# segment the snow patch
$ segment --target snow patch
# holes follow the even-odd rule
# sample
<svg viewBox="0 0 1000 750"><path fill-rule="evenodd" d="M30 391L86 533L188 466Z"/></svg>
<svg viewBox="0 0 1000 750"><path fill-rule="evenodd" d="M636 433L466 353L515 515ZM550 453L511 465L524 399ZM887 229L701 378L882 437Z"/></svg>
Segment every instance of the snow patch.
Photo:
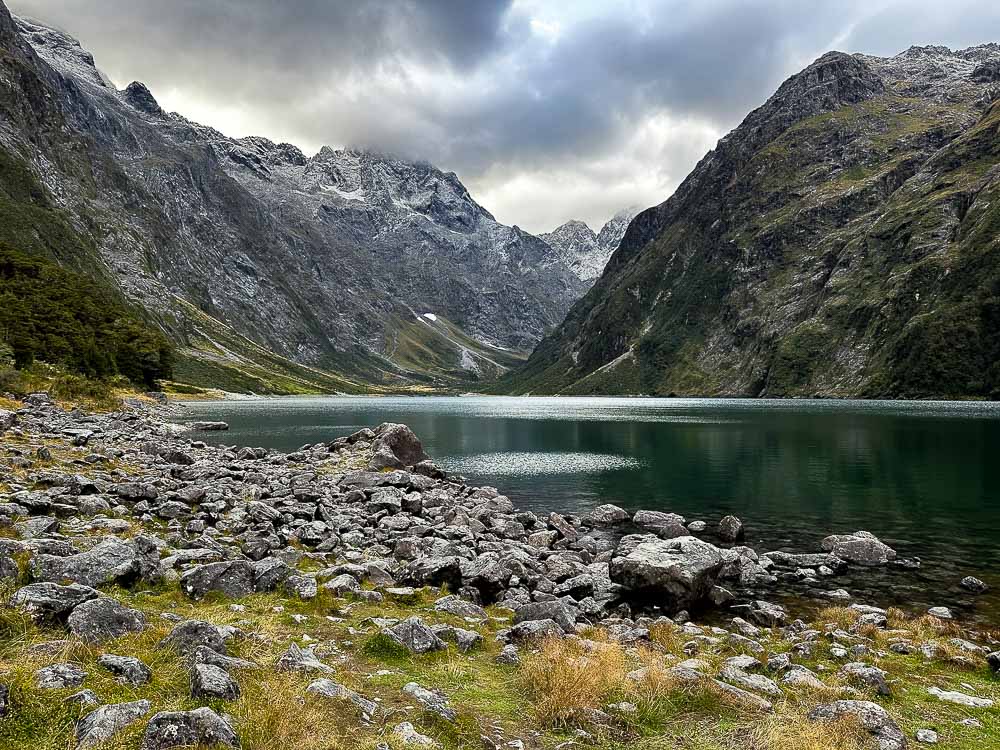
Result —
<svg viewBox="0 0 1000 750"><path fill-rule="evenodd" d="M429 320L433 322L437 322L437 320L438 320L436 315L432 313L424 313L423 316L424 317Z"/></svg>

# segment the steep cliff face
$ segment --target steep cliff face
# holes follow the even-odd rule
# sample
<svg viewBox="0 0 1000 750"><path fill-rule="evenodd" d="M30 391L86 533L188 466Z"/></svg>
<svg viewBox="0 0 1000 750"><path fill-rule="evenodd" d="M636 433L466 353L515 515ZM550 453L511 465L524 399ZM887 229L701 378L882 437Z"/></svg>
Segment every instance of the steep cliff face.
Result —
<svg viewBox="0 0 1000 750"><path fill-rule="evenodd" d="M631 208L621 211L604 224L597 234L584 221L572 220L563 224L551 232L539 236L556 251L558 255L580 280L590 286L599 278L608 261L620 243L631 220L639 210Z"/></svg>
<svg viewBox="0 0 1000 750"><path fill-rule="evenodd" d="M212 381L223 370L255 363L262 349L301 367L337 371L356 381L390 384L472 379L500 372L556 325L587 287L540 238L499 223L475 201L454 174L376 154L326 148L311 158L292 146L257 138L235 139L162 110L151 91L138 82L119 92L75 39L35 22L12 18L0 4L0 38L3 54L3 121L0 125L0 148L5 158L36 175L51 202L67 215L93 252L73 261L114 281L128 297L146 307L183 346L188 376ZM422 332L419 343L436 351L434 368L419 367L419 358L395 356L425 312L441 317L450 327Z"/></svg>
<svg viewBox="0 0 1000 750"><path fill-rule="evenodd" d="M784 83L773 96L707 154L671 198L635 217L600 280L505 387L516 392L625 393L772 396L818 395L839 396L962 397L1000 395L1000 103L1000 46L992 44L955 52L941 47L912 48L890 59L829 53Z"/></svg>

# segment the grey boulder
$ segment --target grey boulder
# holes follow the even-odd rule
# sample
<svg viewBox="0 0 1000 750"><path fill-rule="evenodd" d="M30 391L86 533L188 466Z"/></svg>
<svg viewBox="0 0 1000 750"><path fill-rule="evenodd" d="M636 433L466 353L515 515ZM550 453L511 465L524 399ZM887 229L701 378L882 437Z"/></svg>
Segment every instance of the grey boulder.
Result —
<svg viewBox="0 0 1000 750"><path fill-rule="evenodd" d="M707 598L716 582L724 561L721 551L715 546L691 536L684 536L666 540L632 536L623 538L609 564L610 579L635 594L654 597L666 607L675 611L696 606Z"/></svg>
<svg viewBox="0 0 1000 750"><path fill-rule="evenodd" d="M192 667L191 682L191 692L193 697L200 698L212 698L232 701L240 697L240 690L238 685L225 669L215 665L206 663L197 663Z"/></svg>
<svg viewBox="0 0 1000 750"><path fill-rule="evenodd" d="M35 583L21 588L14 593L9 602L10 606L25 613L35 621L60 621L66 619L73 609L85 602L98 597L98 592L90 587L77 584L63 585L52 583Z"/></svg>
<svg viewBox="0 0 1000 750"><path fill-rule="evenodd" d="M218 592L230 598L240 598L251 595L256 589L256 577L253 564L247 560L235 560L226 562L210 563L192 568L181 576L180 583L182 590L193 599L201 599L211 592Z"/></svg>
<svg viewBox="0 0 1000 750"><path fill-rule="evenodd" d="M874 535L866 531L857 531L852 534L844 535L832 535L825 538L820 545L822 549L844 560L858 564L871 566L884 564L896 558L897 552L882 542Z"/></svg>
<svg viewBox="0 0 1000 750"><path fill-rule="evenodd" d="M160 712L153 716L146 728L140 746L140 750L167 750L171 748L184 748L197 746L239 748L239 740L229 723L209 708L203 707L190 711L170 711Z"/></svg>
<svg viewBox="0 0 1000 750"><path fill-rule="evenodd" d="M146 626L146 617L139 611L125 607L116 600L106 597L86 601L75 607L69 616L68 623L70 631L88 643L98 643L123 636L129 633L142 632Z"/></svg>
<svg viewBox="0 0 1000 750"><path fill-rule="evenodd" d="M97 708L78 722L76 730L78 750L88 750L106 742L119 732L137 721L149 713L152 704L147 700L139 700L133 702L105 705Z"/></svg>

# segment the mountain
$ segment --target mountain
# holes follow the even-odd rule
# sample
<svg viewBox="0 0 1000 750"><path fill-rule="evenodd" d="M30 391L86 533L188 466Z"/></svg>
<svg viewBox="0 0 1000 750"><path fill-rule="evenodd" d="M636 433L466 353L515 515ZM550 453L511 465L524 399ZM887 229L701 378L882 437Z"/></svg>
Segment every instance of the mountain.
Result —
<svg viewBox="0 0 1000 750"><path fill-rule="evenodd" d="M565 314L587 287L541 238L500 223L472 198L455 174L378 153L325 148L309 157L295 147L255 137L236 139L163 110L141 82L118 91L74 38L37 22L14 18L0 5L1 158L27 173L85 240L88 254L70 253L59 261L109 281L146 310L179 346L178 378L242 390L358 390L372 383L387 386L471 382L496 375L517 363ZM429 327L427 312L442 323Z"/></svg>
<svg viewBox="0 0 1000 750"><path fill-rule="evenodd" d="M507 391L521 393L631 393L752 396L1000 397L1000 78L1000 45L990 44L958 51L940 47L915 47L891 58L830 52L794 76L709 152L667 201L636 216L600 279L554 332L539 344L526 366L502 383Z"/></svg>
<svg viewBox="0 0 1000 750"><path fill-rule="evenodd" d="M602 227L599 233L595 233L586 223L578 220L569 221L548 233L539 236L557 252L559 258L569 267L578 278L588 286L592 285L601 274L611 256L617 248L632 218L638 213L638 209L630 208L619 212Z"/></svg>

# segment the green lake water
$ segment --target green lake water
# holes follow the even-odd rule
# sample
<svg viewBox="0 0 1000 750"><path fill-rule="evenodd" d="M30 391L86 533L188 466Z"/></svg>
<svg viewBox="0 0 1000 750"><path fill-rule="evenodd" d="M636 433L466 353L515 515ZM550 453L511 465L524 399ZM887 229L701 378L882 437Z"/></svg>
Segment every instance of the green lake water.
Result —
<svg viewBox="0 0 1000 750"><path fill-rule="evenodd" d="M443 467L466 476L471 483L494 485L522 508L539 512L581 513L607 501L631 509L667 510L710 523L731 512L745 520L748 544L759 550L816 551L825 535L867 529L897 549L902 556L922 559L920 571L879 570L832 582L878 601L917 608L939 604L957 607L973 617L1000 625L1000 441L1000 403L706 399L436 397L298 397L185 404L180 420L220 419L231 424L227 433L205 433L203 439L234 445L262 446L288 451L386 421L406 423L420 436L428 453ZM994 587L985 597L973 598L956 587L958 579L971 573Z"/></svg>

